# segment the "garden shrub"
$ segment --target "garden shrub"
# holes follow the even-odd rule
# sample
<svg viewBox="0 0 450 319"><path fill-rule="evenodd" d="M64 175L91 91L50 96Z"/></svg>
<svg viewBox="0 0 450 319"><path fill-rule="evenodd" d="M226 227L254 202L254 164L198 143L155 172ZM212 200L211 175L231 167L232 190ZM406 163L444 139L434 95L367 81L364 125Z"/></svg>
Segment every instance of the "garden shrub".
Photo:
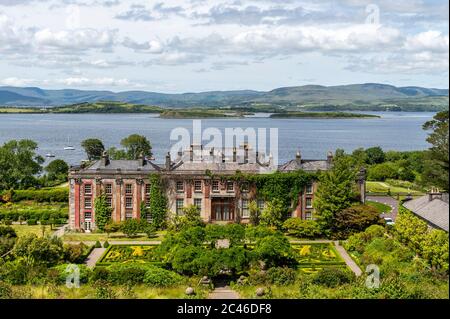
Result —
<svg viewBox="0 0 450 319"><path fill-rule="evenodd" d="M337 268L329 267L331 268L325 268L316 274L315 274L313 279L313 283L331 288L333 288L343 284L351 283L354 279L354 275L345 269Z"/></svg>
<svg viewBox="0 0 450 319"><path fill-rule="evenodd" d="M290 218L286 220L283 224L283 228L289 233L287 234L300 238L318 238L321 234L321 230L319 225L316 221L312 220L303 220L299 218L293 217L295 218Z"/></svg>
<svg viewBox="0 0 450 319"><path fill-rule="evenodd" d="M281 234L277 234L262 238L257 241L254 248L253 253L256 259L263 261L268 267L278 266L282 266L291 265L296 263L295 259L294 252L287 238Z"/></svg>
<svg viewBox="0 0 450 319"><path fill-rule="evenodd" d="M336 213L334 218L334 222L332 226L332 233L334 237L340 239L344 239L348 237L352 234L358 232L364 231L368 227L372 225L377 224L381 225L385 222L379 217L379 213L376 208L366 205L356 205L342 210Z"/></svg>
<svg viewBox="0 0 450 319"><path fill-rule="evenodd" d="M267 283L268 282L267 273L268 272L257 269L251 269L248 273L249 275L247 279L248 284L256 286L259 285L263 285Z"/></svg>
<svg viewBox="0 0 450 319"><path fill-rule="evenodd" d="M102 247L101 243L97 240L94 246L94 248L102 248Z"/></svg>
<svg viewBox="0 0 450 319"><path fill-rule="evenodd" d="M139 264L133 263L121 264L115 263L108 267L109 272L108 281L115 284L138 284L142 283L148 268L145 264Z"/></svg>
<svg viewBox="0 0 450 319"><path fill-rule="evenodd" d="M269 283L279 285L287 285L294 284L296 280L297 275L296 270L290 268L284 267L274 267L267 270L267 277L269 281Z"/></svg>
<svg viewBox="0 0 450 319"><path fill-rule="evenodd" d="M57 283L61 284L65 284L67 279L68 275L72 274L72 268L68 267L68 266L72 264L61 264L51 268L50 270L54 270L57 271ZM87 283L92 274L92 270L85 265L83 264L78 264L76 265L79 269L80 273L80 283Z"/></svg>
<svg viewBox="0 0 450 319"><path fill-rule="evenodd" d="M110 245L108 241L105 241L103 245L103 248L108 248Z"/></svg>
<svg viewBox="0 0 450 319"><path fill-rule="evenodd" d="M153 287L166 287L175 285L180 283L183 279L183 277L174 272L157 267L150 267L145 274L143 281L146 284Z"/></svg>
<svg viewBox="0 0 450 319"><path fill-rule="evenodd" d="M110 272L108 268L106 267L95 267L92 272L90 277L90 281L94 282L99 281L107 281L109 277Z"/></svg>

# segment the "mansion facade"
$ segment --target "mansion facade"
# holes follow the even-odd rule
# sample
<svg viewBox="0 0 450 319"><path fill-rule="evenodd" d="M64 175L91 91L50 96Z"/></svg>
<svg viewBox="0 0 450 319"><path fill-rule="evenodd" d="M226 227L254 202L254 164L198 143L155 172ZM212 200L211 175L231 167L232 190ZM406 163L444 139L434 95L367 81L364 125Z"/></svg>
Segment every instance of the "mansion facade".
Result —
<svg viewBox="0 0 450 319"><path fill-rule="evenodd" d="M270 164L271 158L266 162L261 161L261 157L247 145L241 146L238 151L235 147L228 155L223 152L212 149L205 151L202 146L191 145L190 149L178 153L178 157L173 161L168 153L164 164L156 164L151 160L142 157L137 160L111 160L106 153L97 161L85 167L79 166L71 167L69 173L70 194L69 199L69 229L89 231L96 228L94 200L98 196L104 193L108 205L112 208L111 220L120 221L133 218L140 219L142 202L149 207L151 186L148 175L157 173L163 175L166 182L165 189L168 202L168 211L172 214L182 214L184 207L191 205L199 207L202 219L208 223L248 222L250 217L249 202L255 199L260 209L264 208L265 202L257 197L257 188L253 186L226 179L227 175L231 176L239 172L246 174L261 174ZM329 152L325 160L304 160L298 152L294 159L275 168L280 172L289 172L300 170L310 172L325 171L331 168L333 163L333 155ZM307 185L299 195L298 206L292 211L292 216L304 219L314 219L314 198L318 183L314 181ZM357 185L363 202L365 191L365 175L363 171L358 178ZM214 175L221 175L221 179L214 179Z"/></svg>

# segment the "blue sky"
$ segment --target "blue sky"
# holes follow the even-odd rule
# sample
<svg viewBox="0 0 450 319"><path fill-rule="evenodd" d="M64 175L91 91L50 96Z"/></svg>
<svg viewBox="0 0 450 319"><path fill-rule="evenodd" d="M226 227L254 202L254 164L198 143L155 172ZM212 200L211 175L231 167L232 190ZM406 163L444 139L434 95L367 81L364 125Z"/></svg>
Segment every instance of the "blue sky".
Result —
<svg viewBox="0 0 450 319"><path fill-rule="evenodd" d="M141 90L164 92L194 92L214 90L235 90L242 89L269 90L279 87L311 84L336 85L355 83L378 82L402 86L418 86L448 88L449 35L448 0L422 0L289 0L285 1L267 0L171 0L167 1L109 0L0 0L0 85L29 86L53 88L105 89L114 91Z"/></svg>

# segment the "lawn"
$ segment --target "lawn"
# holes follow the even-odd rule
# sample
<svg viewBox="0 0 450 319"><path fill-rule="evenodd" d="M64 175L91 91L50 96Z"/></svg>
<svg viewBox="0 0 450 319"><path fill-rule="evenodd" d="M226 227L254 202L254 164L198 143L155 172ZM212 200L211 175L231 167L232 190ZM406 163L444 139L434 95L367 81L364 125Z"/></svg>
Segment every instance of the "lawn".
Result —
<svg viewBox="0 0 450 319"><path fill-rule="evenodd" d="M371 201L366 201L366 203L367 205L375 208L380 214L383 213L390 213L392 209L390 206L382 203Z"/></svg>
<svg viewBox="0 0 450 319"><path fill-rule="evenodd" d="M133 237L126 237L123 233L119 232L111 234L109 236L105 233L66 233L63 237L63 241L98 241L102 242L107 241L161 241L164 237L167 231L157 231L155 237L150 238L144 234L139 234Z"/></svg>
<svg viewBox="0 0 450 319"><path fill-rule="evenodd" d="M413 195L417 195L424 194L420 191L411 189L411 188L402 187L398 186L394 186L386 182L367 181L366 183L367 193L383 193L388 194L389 189L392 196L393 195L402 194L406 194L410 193Z"/></svg>
<svg viewBox="0 0 450 319"><path fill-rule="evenodd" d="M29 225L23 225L13 224L11 226L19 237L31 234L35 234L36 236L41 237L42 235L42 227L44 227L44 235L50 235L54 232L50 230L50 226L46 225L43 226L39 225L33 225L27 226Z"/></svg>

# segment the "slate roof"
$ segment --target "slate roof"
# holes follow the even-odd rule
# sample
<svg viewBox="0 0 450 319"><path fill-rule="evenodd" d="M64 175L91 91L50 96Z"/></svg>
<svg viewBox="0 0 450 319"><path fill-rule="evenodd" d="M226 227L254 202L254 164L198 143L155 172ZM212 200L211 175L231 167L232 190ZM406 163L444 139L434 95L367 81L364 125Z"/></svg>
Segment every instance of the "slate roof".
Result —
<svg viewBox="0 0 450 319"><path fill-rule="evenodd" d="M177 158L170 160L170 170L167 170L166 164L156 164L149 160L108 160L106 166L104 160L100 160L93 162L90 166L83 168L77 166L72 167L71 171L79 174L112 173L117 174L118 172L125 173L146 173L164 170L174 174L181 173L204 173L207 169L213 173L234 173L238 171L249 173L255 173L267 171L274 160L270 157L266 158L263 154L259 155L253 150L249 149L247 153L242 152L238 152L234 155L232 151L224 152L217 150L210 150L196 149L200 152L191 154L189 150L178 154ZM295 159L286 163L273 167L279 171L284 172L299 170L314 172L320 170L324 171L329 169L331 165L327 160L311 160ZM234 156L236 161L232 161Z"/></svg>
<svg viewBox="0 0 450 319"><path fill-rule="evenodd" d="M433 198L430 202L429 195L427 195L405 202L403 206L418 216L427 221L431 224L431 225L446 231L447 233L449 230L449 212L448 195L444 194L443 199L437 198ZM447 199L447 202L444 200Z"/></svg>
<svg viewBox="0 0 450 319"><path fill-rule="evenodd" d="M284 164L280 165L279 170L285 172L290 171L301 170L299 169L306 171L314 171L314 172L319 170L324 171L330 169L330 167L329 163L325 160L303 160L299 161L295 159Z"/></svg>

